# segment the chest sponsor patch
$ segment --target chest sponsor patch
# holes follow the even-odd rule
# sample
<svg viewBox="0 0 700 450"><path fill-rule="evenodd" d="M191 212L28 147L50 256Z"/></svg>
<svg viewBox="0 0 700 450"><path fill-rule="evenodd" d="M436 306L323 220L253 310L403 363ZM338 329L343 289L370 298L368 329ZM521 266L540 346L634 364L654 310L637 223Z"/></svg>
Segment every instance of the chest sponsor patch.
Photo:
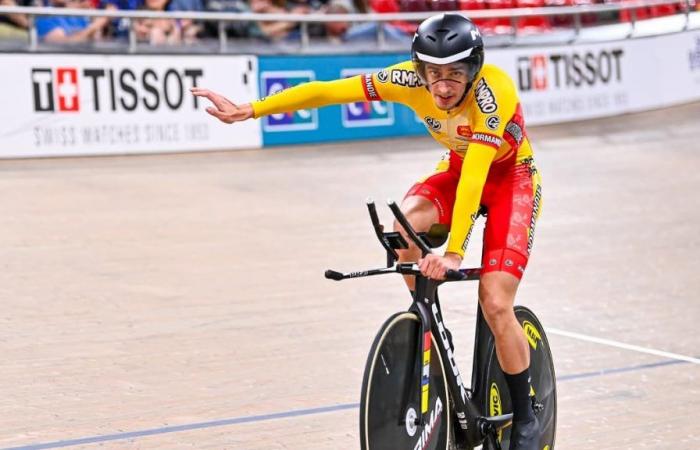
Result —
<svg viewBox="0 0 700 450"><path fill-rule="evenodd" d="M437 132L441 129L442 125L440 121L432 117L428 116L426 116L424 120L429 127L432 131Z"/></svg>
<svg viewBox="0 0 700 450"><path fill-rule="evenodd" d="M457 127L457 134L460 136L467 138L471 138L473 133L471 128L465 125L461 125Z"/></svg>
<svg viewBox="0 0 700 450"><path fill-rule="evenodd" d="M507 124L505 128L505 132L512 137L516 145L520 146L522 142L524 137L522 128L516 123L511 121Z"/></svg>
<svg viewBox="0 0 700 450"><path fill-rule="evenodd" d="M410 87L412 88L422 86L422 83L415 72L410 70L398 69L393 69L391 72L391 82L396 85Z"/></svg>
<svg viewBox="0 0 700 450"><path fill-rule="evenodd" d="M501 146L502 142L501 138L495 135L487 133L478 132L472 134L471 141L481 143L488 145L497 149Z"/></svg>
<svg viewBox="0 0 700 450"><path fill-rule="evenodd" d="M487 118L486 123L487 128L494 131L497 130L500 125L500 119L498 115L492 115Z"/></svg>
<svg viewBox="0 0 700 450"><path fill-rule="evenodd" d="M378 81L382 83L386 83L387 82L389 78L389 74L387 70L385 69L377 73L376 77Z"/></svg>
<svg viewBox="0 0 700 450"><path fill-rule="evenodd" d="M488 114L494 113L498 107L496 102L495 97L491 89L482 77L477 84L475 94L476 102L479 108L483 113Z"/></svg>

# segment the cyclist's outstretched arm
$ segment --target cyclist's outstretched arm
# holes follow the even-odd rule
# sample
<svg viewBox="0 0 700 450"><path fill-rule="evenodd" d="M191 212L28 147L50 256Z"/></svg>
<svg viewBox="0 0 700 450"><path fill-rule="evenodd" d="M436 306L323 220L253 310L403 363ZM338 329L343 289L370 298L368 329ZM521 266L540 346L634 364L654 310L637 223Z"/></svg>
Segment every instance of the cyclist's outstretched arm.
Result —
<svg viewBox="0 0 700 450"><path fill-rule="evenodd" d="M231 123L273 114L289 112L309 108L316 108L329 105L365 101L366 97L360 75L326 82L314 81L293 87L254 102L237 105L223 96L207 89L198 87L190 89L193 95L209 99L214 104L206 109L209 114L226 123Z"/></svg>

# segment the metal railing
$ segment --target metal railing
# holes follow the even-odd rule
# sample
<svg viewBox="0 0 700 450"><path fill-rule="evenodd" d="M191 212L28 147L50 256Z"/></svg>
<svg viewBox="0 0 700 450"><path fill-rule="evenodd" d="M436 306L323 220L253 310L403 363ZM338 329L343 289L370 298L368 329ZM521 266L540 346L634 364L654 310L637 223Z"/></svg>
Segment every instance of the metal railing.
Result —
<svg viewBox="0 0 700 450"><path fill-rule="evenodd" d="M367 23L365 22L382 23L397 21L417 22L439 13L438 11L405 13L328 14L228 13L174 11L168 12L61 8L38 7L0 6L0 14L25 14L29 16L29 51L36 51L40 46L34 19L38 16L68 16L125 18L129 20L129 52L134 53L138 47L134 24L134 19L188 19L198 21L218 22L218 49L221 54L227 52L228 40L225 25L232 22L294 22L300 25L299 51L304 52L309 49L309 24L336 22ZM630 11L630 37L637 23L637 9L656 6L683 5L685 20L682 30L687 30L694 7L693 0L642 0L634 2L530 8L497 9L460 11L444 11L446 12L463 14L472 19L486 19L509 18L513 36L518 33L517 21L523 18L547 16L572 16L574 37L569 42L577 40L582 28L582 15L613 13L623 11ZM385 48L386 38L383 26L377 26L376 37L379 50Z"/></svg>

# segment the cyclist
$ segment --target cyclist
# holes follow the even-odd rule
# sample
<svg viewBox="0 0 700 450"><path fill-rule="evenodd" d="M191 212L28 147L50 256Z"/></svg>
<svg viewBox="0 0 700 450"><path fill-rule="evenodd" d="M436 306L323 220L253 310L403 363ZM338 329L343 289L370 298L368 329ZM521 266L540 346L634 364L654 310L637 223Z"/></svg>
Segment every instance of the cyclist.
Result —
<svg viewBox="0 0 700 450"><path fill-rule="evenodd" d="M539 426L530 402L529 353L527 340L513 313L514 298L531 251L534 230L541 203L540 177L534 163L515 86L509 76L499 68L484 63L483 40L478 28L468 18L455 14L440 14L421 23L414 36L410 61L398 64L376 73L326 82L308 82L252 103L237 105L220 95L203 88L192 88L193 94L207 98L214 104L206 111L226 124L272 114L342 103L383 100L404 103L423 118L431 135L449 150L439 163L436 171L413 185L400 207L416 231L427 231L433 223L439 222L452 227L445 255L430 254L421 259L420 251L413 246L400 252L400 261L418 261L421 273L434 279L443 279L447 269L459 269L480 205L488 209L484 241L479 297L485 317L495 337L498 360L505 374L512 400L514 417L511 435L511 450L538 450ZM414 280L407 279L409 289L414 290Z"/></svg>

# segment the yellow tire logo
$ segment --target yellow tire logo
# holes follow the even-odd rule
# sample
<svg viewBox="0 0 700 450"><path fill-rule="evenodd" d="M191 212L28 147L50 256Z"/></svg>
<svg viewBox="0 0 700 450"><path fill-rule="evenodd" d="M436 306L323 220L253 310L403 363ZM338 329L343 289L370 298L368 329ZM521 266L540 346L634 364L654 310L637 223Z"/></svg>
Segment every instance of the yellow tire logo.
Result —
<svg viewBox="0 0 700 450"><path fill-rule="evenodd" d="M535 350L537 349L538 343L542 339L540 333L534 325L528 321L524 321L522 326L530 346Z"/></svg>
<svg viewBox="0 0 700 450"><path fill-rule="evenodd" d="M548 445L547 445L541 450L550 450L550 446Z"/></svg>
<svg viewBox="0 0 700 450"><path fill-rule="evenodd" d="M489 393L489 416L495 416L502 415L502 405L500 397L500 393L497 385L494 381L491 385ZM497 438L499 442L502 440L502 431L499 431Z"/></svg>

